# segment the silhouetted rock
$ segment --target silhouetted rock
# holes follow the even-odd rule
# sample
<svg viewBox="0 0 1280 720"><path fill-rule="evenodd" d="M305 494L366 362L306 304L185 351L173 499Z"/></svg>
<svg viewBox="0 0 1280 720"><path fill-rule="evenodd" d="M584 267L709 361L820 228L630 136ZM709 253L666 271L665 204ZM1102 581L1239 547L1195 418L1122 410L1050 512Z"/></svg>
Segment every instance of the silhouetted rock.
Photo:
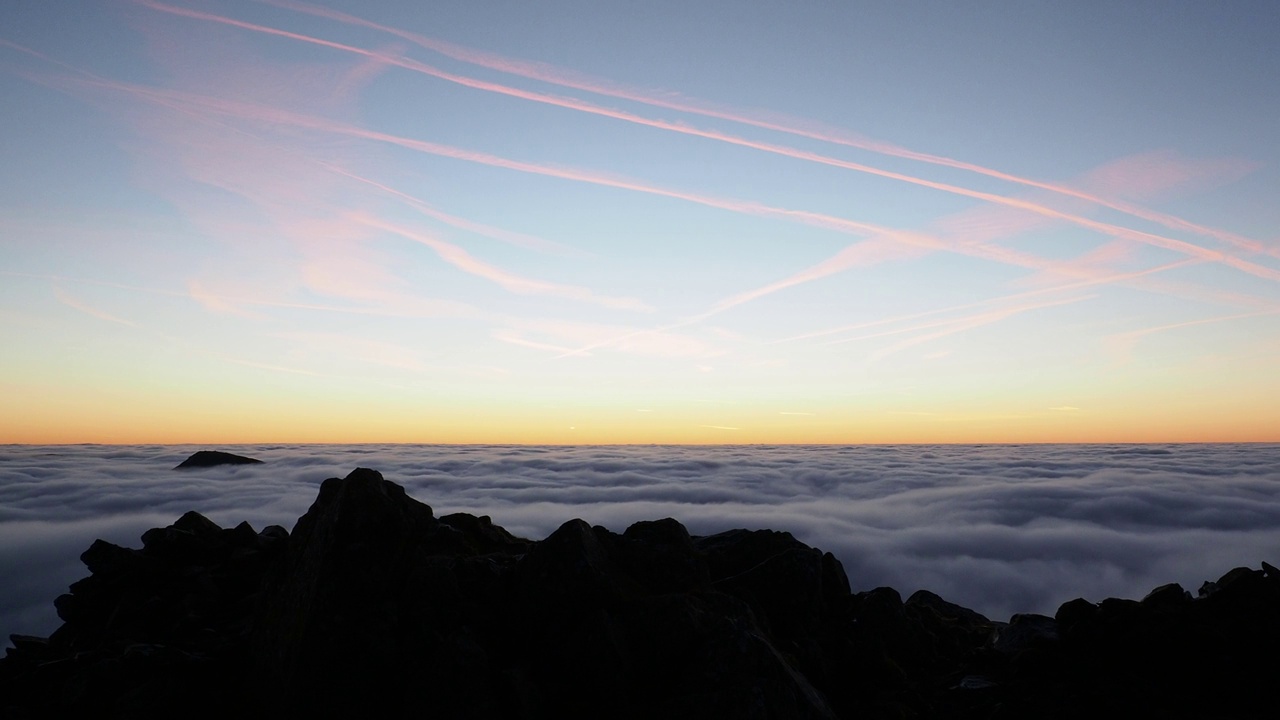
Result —
<svg viewBox="0 0 1280 720"><path fill-rule="evenodd" d="M1280 668L1280 571L1233 568L1194 599L1178 585L1159 586L1143 599L1064 602L1053 618L1022 613L1000 623L922 590L905 601L892 587L853 594L839 561L783 532L735 530L697 538L672 518L636 523L619 534L572 519L539 543L515 537L487 518L458 513L441 517L373 470L357 469L344 479L330 478L291 533L276 525L256 533L246 522L225 530L195 511L143 535L140 550L96 541L81 557L91 573L54 602L64 623L49 639L17 635L0 666L0 717L158 718L190 713L197 697L202 714L297 717L436 715L463 718L908 718L1070 718L1103 715L1242 718L1270 716L1270 686Z"/></svg>
<svg viewBox="0 0 1280 720"><path fill-rule="evenodd" d="M429 668L421 666L438 620L425 613L421 576L430 574L429 545L440 526L430 507L407 496L401 486L385 481L377 471L359 468L342 480L333 477L322 484L317 500L297 523L278 569L268 580L255 624L251 656L267 688L284 688L283 703L310 712L324 710L351 716L364 713L379 716L378 708L401 704L397 696L415 687L418 676Z"/></svg>
<svg viewBox="0 0 1280 720"><path fill-rule="evenodd" d="M201 450L193 454L173 469L194 469L211 467L223 465L259 464L263 462L256 459L220 451Z"/></svg>
<svg viewBox="0 0 1280 720"><path fill-rule="evenodd" d="M129 549L99 540L80 556L92 575L77 582L54 602L63 624L48 640L14 637L14 648L0 664L0 717L63 717L81 715L104 717L158 717L175 710L195 696L212 712L244 708L250 697L240 692L249 625L268 568L284 549L287 532L275 525L257 534L246 522L226 531L197 513L190 511L171 526L146 531L141 550Z"/></svg>

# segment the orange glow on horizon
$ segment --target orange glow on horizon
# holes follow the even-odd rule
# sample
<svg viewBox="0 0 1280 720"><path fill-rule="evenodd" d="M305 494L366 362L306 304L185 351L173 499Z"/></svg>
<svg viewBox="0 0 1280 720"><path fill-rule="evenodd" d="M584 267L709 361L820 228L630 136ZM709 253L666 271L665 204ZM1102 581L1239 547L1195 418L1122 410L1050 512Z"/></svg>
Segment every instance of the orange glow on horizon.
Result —
<svg viewBox="0 0 1280 720"><path fill-rule="evenodd" d="M879 412L859 415L824 412L809 414L743 410L709 412L704 408L660 409L642 413L634 410L432 410L407 407L343 407L321 401L301 402L292 407L251 407L233 399L204 396L171 398L163 402L130 401L123 397L99 397L78 406L72 398L43 396L41 404L0 420L0 444L172 444L193 445L287 443L308 444L348 444L647 445L775 445L1106 443L1280 443L1274 419L1231 406L1171 408L1155 422L1150 415L1119 411L1105 412L1060 408L1003 412Z"/></svg>

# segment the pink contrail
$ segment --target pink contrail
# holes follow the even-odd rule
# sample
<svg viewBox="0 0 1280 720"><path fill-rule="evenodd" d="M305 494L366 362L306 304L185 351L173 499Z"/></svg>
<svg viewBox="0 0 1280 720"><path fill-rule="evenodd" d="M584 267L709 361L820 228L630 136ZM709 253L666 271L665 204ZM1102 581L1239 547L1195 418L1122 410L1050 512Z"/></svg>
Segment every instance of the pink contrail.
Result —
<svg viewBox="0 0 1280 720"><path fill-rule="evenodd" d="M72 80L76 82L105 87L132 94L167 105L173 101L185 103L213 113L346 135L392 144L419 152L523 172L650 194L760 217L786 220L861 236L881 236L907 245L934 250L944 250L1027 268L1042 270L1057 267L1057 262L1013 250L989 245L947 242L930 234L897 230L823 214L775 207L753 202L695 194L577 169L541 165L365 129L328 120L254 104L174 91L160 90L110 81Z"/></svg>
<svg viewBox="0 0 1280 720"><path fill-rule="evenodd" d="M788 210L735 200L712 198L647 185L634 181L610 177L579 170L542 166L375 132L271 108L181 93L154 90L107 82L94 83L129 92L151 100L184 102L217 113L352 135L394 144L424 152L528 172L599 184L675 198L733 211L802 222L860 235L881 234L900 242L930 249L946 249L1030 268L1043 269L1055 266L1052 261L999 248L978 245L970 246L947 243L925 234L897 232L867 224L819 214ZM565 354L574 355L654 331L645 330L595 343ZM678 327L689 323L685 321L671 327Z"/></svg>
<svg viewBox="0 0 1280 720"><path fill-rule="evenodd" d="M1140 338L1160 332L1181 328L1228 321L1280 314L1280 308L1206 318L1169 324L1120 333L1113 334L1106 338L1116 353L1121 355L1121 360L1126 360L1128 356Z"/></svg>
<svg viewBox="0 0 1280 720"><path fill-rule="evenodd" d="M507 343L539 350L558 353L565 353L572 352L572 349L540 342L525 339L506 331L495 331L490 335L495 339Z"/></svg>
<svg viewBox="0 0 1280 720"><path fill-rule="evenodd" d="M889 242L879 237L851 244L833 256L799 272L764 286L736 294L717 303L708 311L687 319L688 323L701 321L743 304L788 288L816 280L856 267L879 263L888 260L903 259L920 255L919 248Z"/></svg>
<svg viewBox="0 0 1280 720"><path fill-rule="evenodd" d="M705 312L663 326L632 331L559 354L555 359L587 354L592 350L611 345L641 335L666 332L699 323L735 307L787 288L831 275L857 265L872 264L888 259L906 257L875 239L853 244L831 258L771 284L735 295L718 303ZM1094 278L1077 283L999 297L967 304L847 326L776 341L777 343L887 324L981 306L993 303L1083 287L1121 281L1197 263L1202 261L1189 259L1147 270ZM1050 265L1050 261L1039 260L1037 266L1042 267ZM940 325L954 324L954 319L934 323ZM890 331L882 334L893 334L902 331Z"/></svg>
<svg viewBox="0 0 1280 720"><path fill-rule="evenodd" d="M55 297L61 303L98 319L135 328L141 328L138 324L132 321L121 318L98 309L65 292L55 281L51 286Z"/></svg>
<svg viewBox="0 0 1280 720"><path fill-rule="evenodd" d="M338 11L292 0L258 0L263 3L348 24L385 32L456 60L530 79L652 106L714 118L887 155L966 171L1087 201L1174 229L1196 233L1251 251L1280 257L1280 251L1234 233L1194 223L1178 217L1119 200L1110 199L1061 184L1040 181L948 157L914 151L884 142L871 140L844 130L777 115L763 117L749 115L741 111L717 107L669 93L660 94L603 80L545 63L524 61L448 43L415 33L383 25Z"/></svg>
<svg viewBox="0 0 1280 720"><path fill-rule="evenodd" d="M1071 298L999 308L972 316L927 322L907 327L881 331L827 342L826 345L835 345L941 327L949 329L911 339L901 344L905 346L979 326L989 324L1026 311L1069 304L1095 298L1096 294Z"/></svg>
<svg viewBox="0 0 1280 720"><path fill-rule="evenodd" d="M1206 318L1169 324L1120 333L1112 336L1113 338L1127 340L1135 340L1139 337L1169 330L1181 328L1241 319L1280 314L1280 307L1275 309Z"/></svg>
<svg viewBox="0 0 1280 720"><path fill-rule="evenodd" d="M939 250L950 249L963 252L958 246L925 234L899 230L810 211L786 209L753 202L698 194L647 184L639 181L578 169L545 165L511 159L487 153L393 135L321 118L255 104L174 91L149 88L110 81L75 81L130 93L161 102L175 100L218 114L351 136L385 143L428 154L533 174L650 194L760 217L785 220L857 235L885 235L906 243Z"/></svg>
<svg viewBox="0 0 1280 720"><path fill-rule="evenodd" d="M576 99L528 91L457 75L405 58L395 58L352 46L202 12L173 7L148 0L134 1L155 10L283 37L379 59L390 64L469 87L603 116L656 128L751 148L779 155L879 176L1026 211L1074 224L1111 236L1125 238L1227 265L1247 273L1273 280L1280 280L1280 271L1269 268L1187 242L1094 220L1028 201L929 180L770 143L755 141L715 131L698 129L682 124L647 118L623 111L606 108ZM1246 250L1280 256L1280 250L1272 250L1250 240Z"/></svg>
<svg viewBox="0 0 1280 720"><path fill-rule="evenodd" d="M597 304L614 309L635 310L652 310L638 299L603 296L597 295L587 288L563 285L522 277L496 267L475 258L460 247L398 225L367 216L353 218L362 224L399 235L429 247L444 261L465 272L490 281L515 294L552 296Z"/></svg>
<svg viewBox="0 0 1280 720"><path fill-rule="evenodd" d="M571 250L564 245L538 237L499 228L441 211L414 196L331 163L317 160L318 164L335 173L367 185L396 198L423 214L448 225L529 249L560 254L568 254Z"/></svg>
<svg viewBox="0 0 1280 720"><path fill-rule="evenodd" d="M474 221L441 211L413 196L328 162L313 159L312 161L333 172L370 186L399 199L425 215L451 226L515 245L545 252L566 254L570 250L563 245L531 235L510 231ZM83 76L106 82L102 76L58 60L30 48L0 38L0 46L10 47ZM370 57L385 63L385 57L371 52ZM184 108L168 103L169 108L182 112ZM244 132L238 129L227 127L231 131ZM156 102L161 102L157 97Z"/></svg>
<svg viewBox="0 0 1280 720"><path fill-rule="evenodd" d="M100 78L100 76L62 61L58 60L36 50L20 44L0 38L0 46L8 47L41 60L58 66L78 74L95 78Z"/></svg>
<svg viewBox="0 0 1280 720"><path fill-rule="evenodd" d="M939 325L947 325L943 329L903 340L873 353L868 357L868 362L873 363L902 350L937 339L994 323L1022 313L1045 308L1072 304L1094 298L1098 295L1086 295L1061 300L996 309L986 313L939 323L929 323L921 326L837 341L828 344L842 343L901 332L910 332Z"/></svg>
<svg viewBox="0 0 1280 720"><path fill-rule="evenodd" d="M868 358L868 362L874 363L888 356L913 346L997 322L1022 313L1044 308L1067 305L1095 298L1098 295L1087 295L1066 299L1001 308L977 315L945 321L927 323L916 326L835 341L826 344L837 344L943 326L943 329L903 340L873 353Z"/></svg>
<svg viewBox="0 0 1280 720"><path fill-rule="evenodd" d="M193 278L188 280L187 285L189 297L207 310L214 313L235 315L252 320L260 320L264 317L259 314L243 310L225 298L208 291L198 279Z"/></svg>
<svg viewBox="0 0 1280 720"><path fill-rule="evenodd" d="M274 308L384 317L413 318L438 316L442 312L432 313L415 312L373 307L346 307L308 303L291 302L222 294L208 293L208 297L222 302ZM0 270L0 276L48 280L53 284L64 282L93 285L181 299L191 299L189 292L180 292L158 288L137 286L87 278L79 278L48 274L25 273ZM459 303L449 302L454 314L461 316L465 310L465 315L483 317L489 316Z"/></svg>
<svg viewBox="0 0 1280 720"><path fill-rule="evenodd" d="M1095 277L1071 283L1006 295L954 306L842 326L835 328L793 336L775 341L781 343L826 336L921 318L984 306L998 302L1003 302L1087 287L1121 282L1155 274L1199 263L1191 258L1142 270Z"/></svg>
<svg viewBox="0 0 1280 720"><path fill-rule="evenodd" d="M906 243L934 249L949 249L947 244L936 238L923 234L897 230L809 211L785 209L753 202L690 193L590 171L520 161L486 153L388 134L321 118L255 104L169 90L164 90L105 80L68 79L72 82L126 92L174 109L170 103L176 101L217 114L344 135L381 142L428 154L533 174L650 194L760 217L786 220L851 234L891 236Z"/></svg>

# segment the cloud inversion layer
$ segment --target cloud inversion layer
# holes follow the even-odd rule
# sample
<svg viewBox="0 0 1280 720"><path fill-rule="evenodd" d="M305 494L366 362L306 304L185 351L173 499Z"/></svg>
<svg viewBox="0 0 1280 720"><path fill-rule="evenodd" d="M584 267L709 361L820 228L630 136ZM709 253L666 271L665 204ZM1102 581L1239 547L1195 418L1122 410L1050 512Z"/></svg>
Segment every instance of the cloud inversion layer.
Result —
<svg viewBox="0 0 1280 720"><path fill-rule="evenodd" d="M538 540L575 516L619 532L634 521L674 516L697 535L738 527L782 529L841 558L856 592L887 584L906 594L922 587L1000 620L1015 612L1051 612L1071 598L1140 597L1159 584L1175 581L1192 590L1233 566L1280 560L1280 445L1190 445L609 447L325 445L321 446L233 446L225 450L263 459L267 464L178 473L169 470L195 448L172 446L11 446L0 450L0 576L8 578L0 605L0 631L45 634L57 626L51 600L86 572L76 558L97 537L137 548L140 534L194 508L225 527L247 519L257 530L270 523L290 527L312 502L322 480L361 466L375 468L441 513L486 514L515 534Z"/></svg>

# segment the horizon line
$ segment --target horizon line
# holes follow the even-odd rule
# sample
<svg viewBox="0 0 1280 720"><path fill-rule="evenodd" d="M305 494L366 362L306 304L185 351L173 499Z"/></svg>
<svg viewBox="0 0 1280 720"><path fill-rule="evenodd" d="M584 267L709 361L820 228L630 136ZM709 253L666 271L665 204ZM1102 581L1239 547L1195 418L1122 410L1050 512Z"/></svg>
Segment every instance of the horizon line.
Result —
<svg viewBox="0 0 1280 720"><path fill-rule="evenodd" d="M377 446L381 445L481 447L626 447L821 447L898 446L1006 446L1029 445L1262 445L1280 444L1280 438L1273 440L1182 440L1106 441L1102 440L1074 441L1043 440L1037 441L973 441L826 442L614 442L539 443L519 442L458 442L368 441L346 442L320 441L265 441L220 443L176 442L0 442L0 447L59 447L84 446L121 447L147 445L166 447L183 447L201 445L206 449L220 447L266 445L322 446Z"/></svg>

